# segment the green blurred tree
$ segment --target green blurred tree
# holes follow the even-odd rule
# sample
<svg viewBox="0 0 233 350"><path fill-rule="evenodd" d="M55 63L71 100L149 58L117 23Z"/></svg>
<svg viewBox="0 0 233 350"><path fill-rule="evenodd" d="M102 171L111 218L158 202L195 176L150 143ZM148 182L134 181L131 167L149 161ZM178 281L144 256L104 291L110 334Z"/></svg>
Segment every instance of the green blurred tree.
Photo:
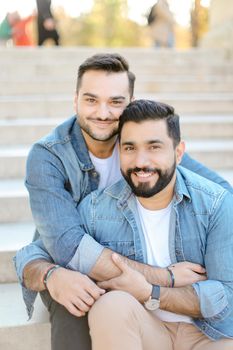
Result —
<svg viewBox="0 0 233 350"><path fill-rule="evenodd" d="M57 16L59 23L59 28L61 33L63 45L84 45L98 47L110 47L133 46L146 46L147 41L146 39L147 35L146 28L129 19L128 18L128 11L127 0L95 0L92 9L90 13L84 14L77 18L70 18L65 14L64 10L60 9L57 12Z"/></svg>

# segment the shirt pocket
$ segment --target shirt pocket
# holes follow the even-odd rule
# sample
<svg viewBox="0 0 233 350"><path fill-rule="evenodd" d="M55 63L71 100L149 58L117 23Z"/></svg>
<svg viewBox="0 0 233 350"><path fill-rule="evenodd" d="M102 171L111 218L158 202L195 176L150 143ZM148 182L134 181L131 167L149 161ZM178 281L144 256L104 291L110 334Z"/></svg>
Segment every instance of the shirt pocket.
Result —
<svg viewBox="0 0 233 350"><path fill-rule="evenodd" d="M106 248L108 248L130 259L135 260L135 251L134 242L132 241L101 241L100 244L104 246Z"/></svg>

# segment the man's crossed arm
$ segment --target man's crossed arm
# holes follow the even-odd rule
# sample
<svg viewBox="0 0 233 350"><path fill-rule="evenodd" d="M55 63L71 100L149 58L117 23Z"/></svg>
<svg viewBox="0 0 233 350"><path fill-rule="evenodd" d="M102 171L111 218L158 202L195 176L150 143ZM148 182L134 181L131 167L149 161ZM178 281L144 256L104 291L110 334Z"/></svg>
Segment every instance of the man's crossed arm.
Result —
<svg viewBox="0 0 233 350"><path fill-rule="evenodd" d="M78 317L84 315L98 298L105 292L100 288L91 280L93 279L100 282L109 280L122 275L122 270L112 259L113 250L105 248L94 266L90 272L89 277L78 272L69 270L62 267L54 271L48 280L47 287L52 298L66 307L68 311ZM175 293L175 289L182 289L180 288L165 288L168 284L168 274L167 269L155 267L141 263L122 257L126 265L130 267L132 271L138 271L140 276L144 276L144 279L150 284L158 284L164 288L164 293ZM200 265L187 262L176 263L173 271L175 278L175 286L178 287L186 286L205 279L205 270ZM51 263L44 260L35 260L26 265L23 272L23 278L25 286L31 290L40 291L44 290L45 286L43 282L44 275ZM187 299L190 300L190 291Z"/></svg>

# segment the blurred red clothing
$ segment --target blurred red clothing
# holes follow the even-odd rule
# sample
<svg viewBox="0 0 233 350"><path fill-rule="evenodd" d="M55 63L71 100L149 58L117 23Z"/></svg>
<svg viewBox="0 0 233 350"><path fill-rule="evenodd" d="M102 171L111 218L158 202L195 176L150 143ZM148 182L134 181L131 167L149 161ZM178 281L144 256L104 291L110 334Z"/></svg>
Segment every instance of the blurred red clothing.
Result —
<svg viewBox="0 0 233 350"><path fill-rule="evenodd" d="M24 19L20 19L17 23L15 23L13 27L13 31L12 35L13 41L15 46L33 46L34 44L32 39L31 34L29 31L29 26L32 22L34 18L34 16L30 16Z"/></svg>

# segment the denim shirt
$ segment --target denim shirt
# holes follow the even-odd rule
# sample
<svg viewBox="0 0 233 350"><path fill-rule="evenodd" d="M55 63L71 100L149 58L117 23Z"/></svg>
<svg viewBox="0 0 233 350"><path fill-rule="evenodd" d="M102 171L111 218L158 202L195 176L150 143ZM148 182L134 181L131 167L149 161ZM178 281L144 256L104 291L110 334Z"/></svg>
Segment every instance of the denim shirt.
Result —
<svg viewBox="0 0 233 350"><path fill-rule="evenodd" d="M205 334L213 340L217 340L224 337L233 338L233 202L233 195L221 187L181 167L178 168L169 234L169 251L172 263L187 261L200 264L206 268L208 280L195 283L193 285L199 299L202 318L198 319L193 319L193 323ZM146 263L147 259L145 240L138 215L135 197L123 179L117 183L103 191L95 191L80 204L78 210L83 220L84 229L88 234L84 235L81 241L76 254L76 262L80 272L88 274L96 262L103 249L107 247L131 259Z"/></svg>
<svg viewBox="0 0 233 350"><path fill-rule="evenodd" d="M78 248L83 237L86 236L77 208L81 200L98 187L99 177L90 159L86 144L79 126L74 116L63 123L53 130L53 132L36 143L32 148L28 157L26 179L25 183L30 195L30 203L33 216L36 227L43 241L39 240L20 250L17 254L15 261L17 273L21 284L23 270L26 264L31 261L40 258L55 262L63 266L78 270L78 265L75 266L76 257L78 256ZM232 187L224 180L215 173L211 171L185 154L181 164L187 168L219 183L233 193ZM26 303L29 314L32 314L34 300L36 294L29 291L24 288L24 299ZM101 249L99 246L97 253L100 253ZM97 249L94 245L93 249Z"/></svg>

